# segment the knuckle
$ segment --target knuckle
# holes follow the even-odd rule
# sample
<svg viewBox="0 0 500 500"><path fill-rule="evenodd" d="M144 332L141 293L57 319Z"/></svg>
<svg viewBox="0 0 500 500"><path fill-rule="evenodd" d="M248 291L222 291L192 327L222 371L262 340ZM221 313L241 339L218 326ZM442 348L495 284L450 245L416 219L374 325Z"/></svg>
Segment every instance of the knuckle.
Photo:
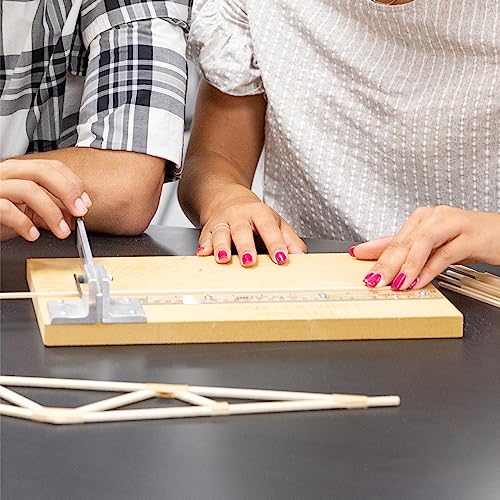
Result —
<svg viewBox="0 0 500 500"><path fill-rule="evenodd" d="M405 271L410 272L410 273L421 269L422 265L422 263L417 261L414 257L410 256L409 255L405 262L403 268L404 266Z"/></svg>
<svg viewBox="0 0 500 500"><path fill-rule="evenodd" d="M239 222L231 226L231 233L236 236L239 236L247 234L252 232L252 229L250 225Z"/></svg>
<svg viewBox="0 0 500 500"><path fill-rule="evenodd" d="M49 160L51 166L56 169L63 169L67 168L65 164L59 160Z"/></svg>
<svg viewBox="0 0 500 500"><path fill-rule="evenodd" d="M270 234L270 235L274 233L279 232L279 227L275 221L273 220L267 220L259 224L259 230L265 234Z"/></svg>
<svg viewBox="0 0 500 500"><path fill-rule="evenodd" d="M394 251L402 249L406 249L410 248L413 244L414 240L411 236L407 236L407 237L403 239L395 238L391 240L387 246L387 250L391 250Z"/></svg>
<svg viewBox="0 0 500 500"><path fill-rule="evenodd" d="M434 242L436 237L434 232L433 234L433 232L429 230L426 230L421 233L420 232L419 239L420 239L426 242L430 242L430 243Z"/></svg>
<svg viewBox="0 0 500 500"><path fill-rule="evenodd" d="M417 217L422 218L426 216L428 214L431 209L428 207L419 207L413 211L412 215Z"/></svg>
<svg viewBox="0 0 500 500"><path fill-rule="evenodd" d="M29 195L38 195L41 191L41 187L35 182L31 180L27 180L26 182L25 180L24 188Z"/></svg>
<svg viewBox="0 0 500 500"><path fill-rule="evenodd" d="M8 200L4 198L0 198L0 212L5 213L9 212L12 208L13 207L12 203Z"/></svg>
<svg viewBox="0 0 500 500"><path fill-rule="evenodd" d="M444 246L437 249L434 254L434 258L439 260L442 261L450 262L453 260L451 252L445 247L447 246Z"/></svg>
<svg viewBox="0 0 500 500"><path fill-rule="evenodd" d="M447 205L437 205L433 210L433 215L434 215L438 218L443 218L447 216L448 216L454 212L453 208Z"/></svg>
<svg viewBox="0 0 500 500"><path fill-rule="evenodd" d="M398 272L401 266L392 261L388 260L383 260L385 261L380 261L375 265L373 269L377 272L379 272L384 275L387 274L394 274Z"/></svg>

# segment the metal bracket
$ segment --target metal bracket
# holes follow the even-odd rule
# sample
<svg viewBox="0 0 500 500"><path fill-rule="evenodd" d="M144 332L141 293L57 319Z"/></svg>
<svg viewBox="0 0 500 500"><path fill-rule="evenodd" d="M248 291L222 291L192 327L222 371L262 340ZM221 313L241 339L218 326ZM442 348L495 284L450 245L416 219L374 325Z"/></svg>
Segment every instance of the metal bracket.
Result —
<svg viewBox="0 0 500 500"><path fill-rule="evenodd" d="M81 262L83 274L73 276L80 295L80 299L72 300L57 300L48 302L49 316L52 324L138 323L145 323L147 319L141 304L137 298L113 298L110 291L112 278L103 265L94 263L93 257L83 219L79 218L76 221L76 243Z"/></svg>

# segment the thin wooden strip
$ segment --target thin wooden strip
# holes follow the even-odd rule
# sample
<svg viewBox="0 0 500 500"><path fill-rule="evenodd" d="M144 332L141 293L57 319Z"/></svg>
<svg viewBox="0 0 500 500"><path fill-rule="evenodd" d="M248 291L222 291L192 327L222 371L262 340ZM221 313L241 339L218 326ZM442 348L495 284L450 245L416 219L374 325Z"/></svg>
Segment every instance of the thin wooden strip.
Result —
<svg viewBox="0 0 500 500"><path fill-rule="evenodd" d="M467 275L471 276L481 281L486 282L496 287L500 287L500 277L490 273L478 271L472 268L467 267L462 265L453 265L448 267L457 272Z"/></svg>
<svg viewBox="0 0 500 500"><path fill-rule="evenodd" d="M11 390L4 386L0 386L0 397L5 400L18 406L24 408L33 409L42 408L42 406L35 402Z"/></svg>
<svg viewBox="0 0 500 500"><path fill-rule="evenodd" d="M452 284L441 281L437 283L441 287L453 291L458 294L466 296L487 304L491 305L495 307L500 308L500 301L491 296L484 295L476 291L471 290L470 288L464 287L456 286Z"/></svg>
<svg viewBox="0 0 500 500"><path fill-rule="evenodd" d="M466 276L460 274L453 271L447 271L447 275L440 274L439 277L443 279L450 278L454 278L461 283L471 288L476 289L494 296L500 298L500 287L493 286L489 283L482 281Z"/></svg>
<svg viewBox="0 0 500 500"><path fill-rule="evenodd" d="M92 403L75 408L77 410L81 412L98 412L121 407L156 397L156 392L151 389L146 389L142 390L134 391L128 393Z"/></svg>

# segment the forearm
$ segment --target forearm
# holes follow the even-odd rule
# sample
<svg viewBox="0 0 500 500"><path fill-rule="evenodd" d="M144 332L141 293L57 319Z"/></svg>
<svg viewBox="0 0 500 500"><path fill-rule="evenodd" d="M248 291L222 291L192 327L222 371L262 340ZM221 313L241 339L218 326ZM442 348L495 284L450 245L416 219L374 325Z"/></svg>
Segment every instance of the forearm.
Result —
<svg viewBox="0 0 500 500"><path fill-rule="evenodd" d="M185 173L179 186L179 200L183 210L192 223L196 226L203 226L216 204L230 192L236 197L239 191L247 192L251 187L255 170L240 168L238 164L223 154L207 149L195 153L189 152L187 156L184 169Z"/></svg>
<svg viewBox="0 0 500 500"><path fill-rule="evenodd" d="M48 152L28 154L19 159L52 159L61 161L76 173L82 180L86 191L94 202L85 219L90 230L115 234L139 234L146 229L158 206L163 181L165 160L139 153L73 147Z"/></svg>
<svg viewBox="0 0 500 500"><path fill-rule="evenodd" d="M201 82L191 138L184 166L184 172L179 189L179 199L182 207L194 225L203 225L215 205L230 193L237 199L239 193L249 193L255 171L264 143L264 125L266 104L263 96L233 97L222 93L205 82Z"/></svg>

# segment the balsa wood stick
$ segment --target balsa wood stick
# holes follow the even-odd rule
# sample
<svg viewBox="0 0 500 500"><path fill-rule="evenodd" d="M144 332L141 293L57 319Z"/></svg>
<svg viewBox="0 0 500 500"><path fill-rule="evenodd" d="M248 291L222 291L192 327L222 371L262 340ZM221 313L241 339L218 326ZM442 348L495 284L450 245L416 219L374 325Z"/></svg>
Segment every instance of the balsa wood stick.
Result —
<svg viewBox="0 0 500 500"><path fill-rule="evenodd" d="M85 422L110 422L140 420L165 419L211 416L254 414L319 410L338 409L359 409L367 407L357 404L337 403L331 400L321 399L323 400L290 401L231 404L221 404L214 406L199 406L176 408L162 408L131 410L115 410L99 413L89 413L81 415ZM376 406L397 406L401 403L398 397L383 397L376 400Z"/></svg>
<svg viewBox="0 0 500 500"><path fill-rule="evenodd" d="M331 399L333 394L285 391L250 389L215 387L196 386L169 384L152 384L72 379L44 378L30 377L0 376L0 384L10 386L41 387L49 388L72 389L95 391L124 392L136 391L150 388L154 388L158 391L174 393L181 391L187 391L206 397L236 399L277 400L306 400ZM335 394L336 397L341 397L349 400L366 397L365 395Z"/></svg>
<svg viewBox="0 0 500 500"><path fill-rule="evenodd" d="M448 268L459 273L474 277L476 279L490 284L500 289L500 277L490 273L478 271L474 269L461 265L453 265Z"/></svg>
<svg viewBox="0 0 500 500"><path fill-rule="evenodd" d="M35 402L11 390L6 387L0 386L0 398L10 402L20 407L25 408L31 409L42 408L42 406Z"/></svg>
<svg viewBox="0 0 500 500"><path fill-rule="evenodd" d="M453 271L447 271L446 274L441 274L437 276L442 279L449 280L453 284L459 284L467 286L473 289L479 290L486 293L491 295L500 297L500 287L497 287L487 282L481 281L474 278L469 277Z"/></svg>
<svg viewBox="0 0 500 500"><path fill-rule="evenodd" d="M156 391L149 389L144 389L142 390L129 392L125 394L99 401L75 408L77 410L85 413L92 412L104 411L107 410L117 408L156 397L157 395Z"/></svg>
<svg viewBox="0 0 500 500"><path fill-rule="evenodd" d="M51 291L49 292L0 292L0 300L17 300L39 298L50 298L75 297L79 297L78 291Z"/></svg>
<svg viewBox="0 0 500 500"><path fill-rule="evenodd" d="M122 297L131 297L158 296L202 296L206 294L212 295L237 294L242 294L241 288L194 289L180 288L178 289L145 289L123 290L112 290L111 296ZM81 296L75 289L70 291L55 291L33 292L0 292L0 300L14 300L40 298L72 298ZM257 288L253 289L245 289L245 293L257 294L261 293L270 294L290 294L290 290L279 288L266 288L265 290ZM344 288L338 287L322 287L320 291L325 292L334 292L344 290ZM299 293L307 293L318 292L319 288L301 288ZM364 284L356 287L350 287L349 291L358 289L363 291L367 290Z"/></svg>
<svg viewBox="0 0 500 500"><path fill-rule="evenodd" d="M218 404L217 401L199 395L192 392L184 391L179 391L174 394L175 399L194 405L199 406L213 406Z"/></svg>
<svg viewBox="0 0 500 500"><path fill-rule="evenodd" d="M33 419L33 409L27 408L23 408L11 405L4 404L0 404L0 415L2 415L31 420Z"/></svg>
<svg viewBox="0 0 500 500"><path fill-rule="evenodd" d="M148 389L147 384L140 383L118 382L98 381L94 380L74 379L47 378L15 376L0 376L0 385L12 386L29 387L82 390L95 391L120 392L128 392ZM177 388L186 388L186 386L174 386Z"/></svg>
<svg viewBox="0 0 500 500"><path fill-rule="evenodd" d="M493 306L499 308L500 308L500 299L496 299L495 297L489 295L483 294L469 287L459 286L454 285L443 281L438 282L438 284L441 287L455 292L456 293L466 296Z"/></svg>

